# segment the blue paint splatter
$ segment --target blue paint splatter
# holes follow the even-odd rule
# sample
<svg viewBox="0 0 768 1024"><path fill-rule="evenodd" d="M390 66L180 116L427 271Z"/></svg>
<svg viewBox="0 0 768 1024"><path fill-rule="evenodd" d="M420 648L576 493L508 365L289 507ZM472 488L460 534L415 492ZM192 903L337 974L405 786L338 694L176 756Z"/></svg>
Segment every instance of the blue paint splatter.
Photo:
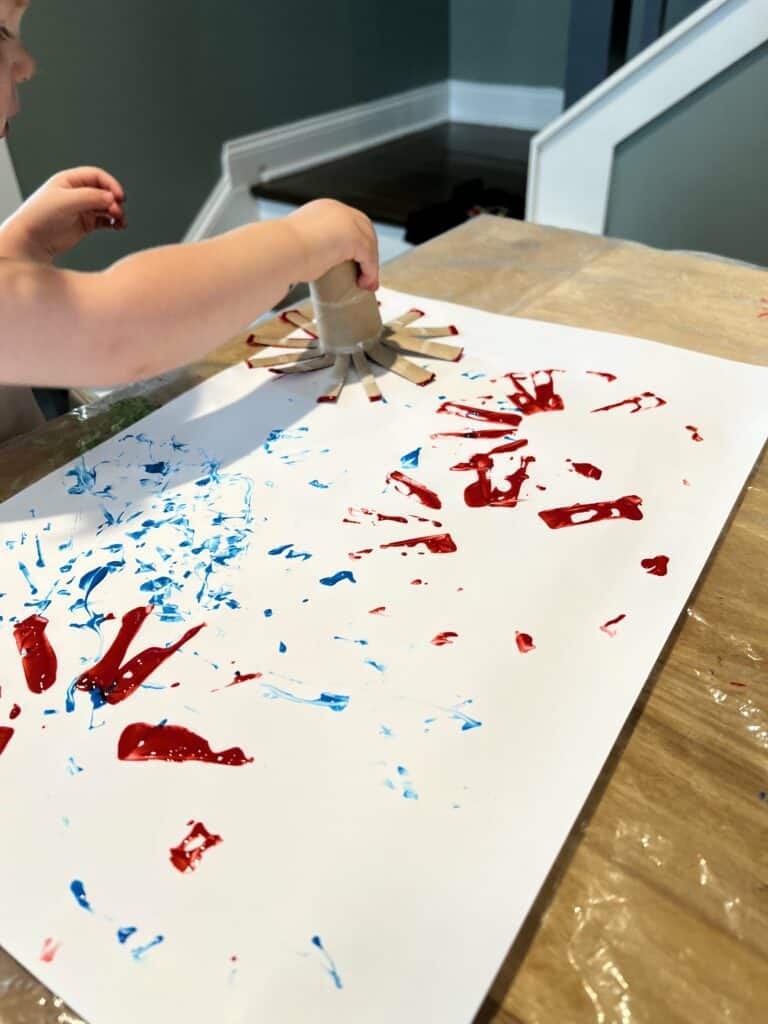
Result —
<svg viewBox="0 0 768 1024"><path fill-rule="evenodd" d="M94 613L89 606L89 600L93 591L107 576L120 570L125 566L125 559L120 560L113 560L86 572L81 578L78 585L83 592L83 596L74 602L70 607L70 611L84 610L89 619L84 623L71 623L71 627L80 629L87 628L99 633L104 616L98 613Z"/></svg>
<svg viewBox="0 0 768 1024"><path fill-rule="evenodd" d="M419 447L404 455L400 458L400 463L403 468L411 468L413 469L418 468L421 450L421 448Z"/></svg>
<svg viewBox="0 0 768 1024"><path fill-rule="evenodd" d="M261 684L265 696L270 699L283 699L297 703L320 707L325 707L334 712L341 712L348 706L350 698L346 695L333 694L322 692L318 698L313 699L301 697L295 694L268 683Z"/></svg>
<svg viewBox="0 0 768 1024"><path fill-rule="evenodd" d="M141 960L148 951L160 944L164 941L164 935L157 935L148 943L142 946L138 946L131 950L131 956L137 962Z"/></svg>
<svg viewBox="0 0 768 1024"><path fill-rule="evenodd" d="M33 596L38 593L38 589L32 581L29 570L23 562L19 561L18 567L25 579L30 589L30 591Z"/></svg>
<svg viewBox="0 0 768 1024"><path fill-rule="evenodd" d="M268 556L277 556L284 555L288 559L300 559L306 561L312 557L311 553L298 551L294 547L293 543L288 543L272 549L267 552Z"/></svg>
<svg viewBox="0 0 768 1024"><path fill-rule="evenodd" d="M279 646L279 653L286 653L287 649L287 648L286 644L282 641L280 641Z"/></svg>
<svg viewBox="0 0 768 1024"><path fill-rule="evenodd" d="M403 790L402 794L405 799L418 800L418 793L413 789L411 781L406 768L400 764L397 768L398 777L399 775L402 780Z"/></svg>
<svg viewBox="0 0 768 1024"><path fill-rule="evenodd" d="M390 737L394 736L393 731L390 727L382 724L379 730L379 734L386 737Z"/></svg>
<svg viewBox="0 0 768 1024"><path fill-rule="evenodd" d="M263 613L265 618L271 618L273 615L273 611L270 607L266 609L265 608Z"/></svg>
<svg viewBox="0 0 768 1024"><path fill-rule="evenodd" d="M67 760L67 770L69 775L73 776L79 773L82 773L84 769L78 765L73 756L70 756Z"/></svg>
<svg viewBox="0 0 768 1024"><path fill-rule="evenodd" d="M319 950L325 962L324 965L327 972L332 979L336 988L340 990L343 988L342 981L337 969L334 961L325 948L319 936L315 935L311 940L312 944Z"/></svg>
<svg viewBox="0 0 768 1024"><path fill-rule="evenodd" d="M82 495L86 493L92 493L96 496L110 498L112 487L109 485L99 491L95 490L97 476L95 467L91 469L86 465L85 460L81 458L80 463L67 472L64 477L74 477L74 482L72 486L66 489L68 493L74 495Z"/></svg>
<svg viewBox="0 0 768 1024"><path fill-rule="evenodd" d="M473 374L465 370L461 375L471 381L476 381L485 378L485 373L480 372Z"/></svg>
<svg viewBox="0 0 768 1024"><path fill-rule="evenodd" d="M377 672L382 673L386 670L385 664L379 663L372 659L365 659L364 664L368 665L376 670Z"/></svg>
<svg viewBox="0 0 768 1024"><path fill-rule="evenodd" d="M334 586L343 580L347 580L354 584L357 582L352 572L348 570L344 570L336 573L334 575L322 578L318 581L323 585L328 586Z"/></svg>
<svg viewBox="0 0 768 1024"><path fill-rule="evenodd" d="M449 718L461 722L461 731L467 731L476 728L481 727L483 723L479 720L472 717L460 709L473 703L472 699L470 698L456 705L448 707L440 707L439 710L447 714ZM437 715L424 719L425 725L429 726L433 723L438 720ZM430 732L430 728L426 728L424 732Z"/></svg>
<svg viewBox="0 0 768 1024"><path fill-rule="evenodd" d="M309 482L309 485L315 488L320 489L329 489L330 484L321 483L318 479L314 479Z"/></svg>
<svg viewBox="0 0 768 1024"><path fill-rule="evenodd" d="M93 909L90 904L86 896L85 889L83 882L76 879L71 882L70 889L78 905L87 911L93 913Z"/></svg>
<svg viewBox="0 0 768 1024"><path fill-rule="evenodd" d="M125 944L130 937L137 932L138 929L134 926L128 926L117 929L117 939L120 944Z"/></svg>
<svg viewBox="0 0 768 1024"><path fill-rule="evenodd" d="M41 546L39 537L35 536L35 543L37 554L36 567L41 568L45 568L45 562L42 555Z"/></svg>
<svg viewBox="0 0 768 1024"><path fill-rule="evenodd" d="M166 461L160 461L144 465L145 472L158 475L167 476L171 469L171 465Z"/></svg>
<svg viewBox="0 0 768 1024"><path fill-rule="evenodd" d="M71 548L73 544L73 540L71 537L69 540L58 545L58 550L63 551Z"/></svg>
<svg viewBox="0 0 768 1024"><path fill-rule="evenodd" d="M354 645L365 646L369 645L367 639L359 639L349 638L339 635L333 635L333 639L337 641L342 641L350 643Z"/></svg>

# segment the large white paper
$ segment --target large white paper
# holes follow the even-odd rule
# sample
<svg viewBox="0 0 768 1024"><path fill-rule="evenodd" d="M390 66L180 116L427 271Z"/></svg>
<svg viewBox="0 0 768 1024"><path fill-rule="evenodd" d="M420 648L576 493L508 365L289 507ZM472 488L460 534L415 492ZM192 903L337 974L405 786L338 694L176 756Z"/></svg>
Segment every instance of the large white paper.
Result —
<svg viewBox="0 0 768 1024"><path fill-rule="evenodd" d="M337 407L314 404L323 379L315 374L281 378L239 364L1 506L0 727L13 730L1 755L0 943L93 1024L326 1021L341 1024L471 1020L687 598L761 448L768 424L765 370L628 338L494 315L389 291L381 295L385 320L417 304L427 325L456 324L469 355L459 364L437 364L438 380L421 389L387 375L384 403L368 404L359 386L347 387ZM194 626L206 624L123 701L98 707L72 683L108 651L125 613L151 601L155 607L122 659L176 642ZM183 726L242 764L118 760L118 742L128 725ZM58 663L56 683L40 694L28 690L12 627L41 614ZM182 873L169 856L197 821L223 840ZM387 544L449 534L456 551ZM540 514L576 504L594 507L560 514L575 524L553 529ZM440 496L424 505L392 471L404 474ZM495 429L508 436L464 438L432 435ZM516 384L538 394L549 410L536 412ZM528 444L484 460L477 457L522 438ZM552 370L553 396L545 373L515 381L503 374Z"/></svg>

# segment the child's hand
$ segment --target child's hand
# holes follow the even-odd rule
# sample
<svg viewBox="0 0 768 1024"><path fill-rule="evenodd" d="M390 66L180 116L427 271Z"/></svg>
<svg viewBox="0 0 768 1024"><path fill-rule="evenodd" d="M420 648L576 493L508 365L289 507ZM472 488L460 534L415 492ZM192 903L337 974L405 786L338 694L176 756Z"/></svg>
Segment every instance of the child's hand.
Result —
<svg viewBox="0 0 768 1024"><path fill-rule="evenodd" d="M314 280L336 265L347 260L355 260L360 266L358 285L363 289L375 291L379 284L378 242L372 223L366 215L359 211L334 200L322 199L306 204L287 217L285 222L290 224L299 237L304 250L306 281Z"/></svg>
<svg viewBox="0 0 768 1024"><path fill-rule="evenodd" d="M61 172L53 176L25 201L12 217L7 220L0 231L0 255L49 263L59 254L69 251L87 235L95 230L108 228L119 230L126 227L124 208L125 194L119 182L105 171L94 167L81 167Z"/></svg>

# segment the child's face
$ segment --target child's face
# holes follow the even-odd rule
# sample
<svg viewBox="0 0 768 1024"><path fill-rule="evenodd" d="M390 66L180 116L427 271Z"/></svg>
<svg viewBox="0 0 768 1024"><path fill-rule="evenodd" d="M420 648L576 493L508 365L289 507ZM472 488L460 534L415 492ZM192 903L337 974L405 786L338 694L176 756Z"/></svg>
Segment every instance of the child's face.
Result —
<svg viewBox="0 0 768 1024"><path fill-rule="evenodd" d="M23 46L20 40L20 29L22 17L27 6L27 0L0 0L0 138L5 138L9 130L9 120L19 112L19 103L17 93L17 83L29 79L35 72L34 62Z"/></svg>

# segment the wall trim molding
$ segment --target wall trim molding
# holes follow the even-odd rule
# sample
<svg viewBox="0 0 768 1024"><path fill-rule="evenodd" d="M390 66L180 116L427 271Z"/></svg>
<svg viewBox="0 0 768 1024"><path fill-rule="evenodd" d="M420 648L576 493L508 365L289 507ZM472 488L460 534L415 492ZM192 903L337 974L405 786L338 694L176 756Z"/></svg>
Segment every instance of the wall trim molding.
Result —
<svg viewBox="0 0 768 1024"><path fill-rule="evenodd" d="M449 91L449 112L451 120L481 125L505 127L539 131L562 113L565 93L562 88L518 85L508 85L451 79L448 81Z"/></svg>
<svg viewBox="0 0 768 1024"><path fill-rule="evenodd" d="M225 142L222 148L222 174L185 236L186 242L214 235L228 203L243 190L253 185L303 170L453 119L475 124L535 130L542 127L561 112L564 92L556 88L493 84L447 79L420 88L290 123Z"/></svg>
<svg viewBox="0 0 768 1024"><path fill-rule="evenodd" d="M6 140L0 140L0 224L15 211L22 202L22 196L9 149Z"/></svg>
<svg viewBox="0 0 768 1024"><path fill-rule="evenodd" d="M601 234L605 229L615 148L620 143L738 61L768 39L768 3L764 0L710 0L566 111L566 112L532 139L525 218L531 222Z"/></svg>

